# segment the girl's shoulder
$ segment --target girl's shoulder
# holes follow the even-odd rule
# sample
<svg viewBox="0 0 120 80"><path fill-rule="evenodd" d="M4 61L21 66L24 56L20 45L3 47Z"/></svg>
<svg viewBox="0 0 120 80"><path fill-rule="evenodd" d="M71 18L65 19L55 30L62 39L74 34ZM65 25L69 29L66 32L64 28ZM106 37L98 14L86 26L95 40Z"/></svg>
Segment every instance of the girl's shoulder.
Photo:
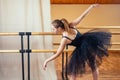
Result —
<svg viewBox="0 0 120 80"><path fill-rule="evenodd" d="M75 28L75 26L71 23L69 23L69 27L71 28Z"/></svg>

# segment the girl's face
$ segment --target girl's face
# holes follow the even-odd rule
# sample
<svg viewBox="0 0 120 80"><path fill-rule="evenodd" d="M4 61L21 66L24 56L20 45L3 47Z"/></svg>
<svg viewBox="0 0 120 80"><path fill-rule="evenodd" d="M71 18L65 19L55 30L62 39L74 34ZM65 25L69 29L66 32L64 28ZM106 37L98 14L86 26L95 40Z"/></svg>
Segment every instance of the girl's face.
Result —
<svg viewBox="0 0 120 80"><path fill-rule="evenodd" d="M57 34L61 33L62 29L59 27L60 28L55 28L52 24L52 31L56 34Z"/></svg>
<svg viewBox="0 0 120 80"><path fill-rule="evenodd" d="M57 28L55 28L52 24L52 31L57 34Z"/></svg>

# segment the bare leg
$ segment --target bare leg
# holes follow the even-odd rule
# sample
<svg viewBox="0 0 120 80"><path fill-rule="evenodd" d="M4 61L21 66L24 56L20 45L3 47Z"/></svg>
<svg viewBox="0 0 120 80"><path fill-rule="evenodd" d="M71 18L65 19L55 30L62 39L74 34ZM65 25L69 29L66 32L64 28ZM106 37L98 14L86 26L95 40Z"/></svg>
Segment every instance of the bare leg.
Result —
<svg viewBox="0 0 120 80"><path fill-rule="evenodd" d="M75 75L71 75L70 78L70 80L76 80L76 76Z"/></svg>
<svg viewBox="0 0 120 80"><path fill-rule="evenodd" d="M96 69L96 70L92 72L93 78L93 80L98 80L99 72L97 68Z"/></svg>

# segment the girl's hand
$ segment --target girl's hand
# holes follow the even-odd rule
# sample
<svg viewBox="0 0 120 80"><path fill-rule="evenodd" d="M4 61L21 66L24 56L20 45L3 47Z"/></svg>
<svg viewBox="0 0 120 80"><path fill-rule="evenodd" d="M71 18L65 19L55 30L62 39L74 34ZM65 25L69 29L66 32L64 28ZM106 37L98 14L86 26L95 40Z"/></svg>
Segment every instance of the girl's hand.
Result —
<svg viewBox="0 0 120 80"><path fill-rule="evenodd" d="M94 7L98 7L100 5L98 4L93 4L90 6Z"/></svg>
<svg viewBox="0 0 120 80"><path fill-rule="evenodd" d="M47 61L45 61L43 65L43 69L46 70L47 65Z"/></svg>

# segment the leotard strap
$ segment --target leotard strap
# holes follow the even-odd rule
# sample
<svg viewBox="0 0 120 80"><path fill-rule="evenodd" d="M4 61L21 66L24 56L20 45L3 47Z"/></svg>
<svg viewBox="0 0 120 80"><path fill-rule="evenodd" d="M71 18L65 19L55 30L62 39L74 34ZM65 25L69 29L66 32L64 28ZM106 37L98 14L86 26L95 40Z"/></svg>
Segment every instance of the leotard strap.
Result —
<svg viewBox="0 0 120 80"><path fill-rule="evenodd" d="M72 41L72 39L70 39L70 38L66 36L62 36L62 38L66 38Z"/></svg>

